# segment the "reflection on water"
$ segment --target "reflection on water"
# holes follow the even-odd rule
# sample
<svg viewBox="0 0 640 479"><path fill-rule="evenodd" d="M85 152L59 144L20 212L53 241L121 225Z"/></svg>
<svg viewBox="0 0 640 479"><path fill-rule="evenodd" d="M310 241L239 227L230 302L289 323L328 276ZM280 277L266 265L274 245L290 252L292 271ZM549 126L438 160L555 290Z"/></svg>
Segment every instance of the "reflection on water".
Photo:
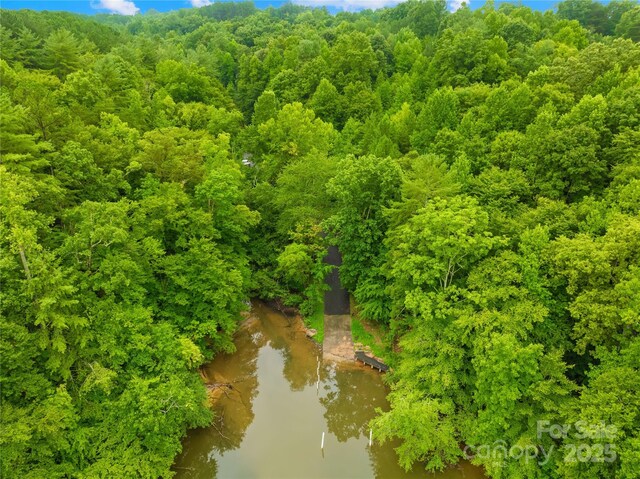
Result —
<svg viewBox="0 0 640 479"><path fill-rule="evenodd" d="M215 407L216 418L212 427L190 431L183 443L183 452L176 460L174 468L177 479L250 478L431 478L436 479L483 478L481 471L467 463L435 475L427 473L419 467L408 473L399 468L393 446L388 444L368 446L368 423L375 415L375 408L387 409L386 390L379 373L359 366L337 367L322 364L320 348L312 341L307 339L295 319L288 318L260 303L254 303L254 320L249 320L236 337L237 351L230 355L219 355L205 370L212 383L230 383L232 387L221 389L221 397ZM323 431L325 435L324 452L319 449Z"/></svg>

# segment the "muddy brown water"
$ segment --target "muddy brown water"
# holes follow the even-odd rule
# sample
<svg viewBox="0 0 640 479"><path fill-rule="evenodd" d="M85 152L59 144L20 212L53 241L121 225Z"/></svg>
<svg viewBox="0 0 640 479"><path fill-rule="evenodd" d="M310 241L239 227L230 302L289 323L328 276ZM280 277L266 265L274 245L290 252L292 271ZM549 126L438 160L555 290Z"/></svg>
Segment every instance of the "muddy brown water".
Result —
<svg viewBox="0 0 640 479"><path fill-rule="evenodd" d="M270 479L353 478L382 478L479 479L484 477L482 470L464 462L441 473L431 474L418 466L408 473L398 466L394 445L374 443L369 447L369 422L375 415L375 408L388 409L387 390L379 373L361 366L336 366L322 363L322 354L318 345L304 336L296 319L287 317L257 301L253 306L253 314L236 336L236 352L229 355L220 355L206 367L206 375L215 383L231 383L233 387L217 390L220 397L214 407L216 418L212 427L191 430L183 442L183 452L177 457L174 467L178 479L266 478ZM325 433L324 450L320 449L323 431Z"/></svg>

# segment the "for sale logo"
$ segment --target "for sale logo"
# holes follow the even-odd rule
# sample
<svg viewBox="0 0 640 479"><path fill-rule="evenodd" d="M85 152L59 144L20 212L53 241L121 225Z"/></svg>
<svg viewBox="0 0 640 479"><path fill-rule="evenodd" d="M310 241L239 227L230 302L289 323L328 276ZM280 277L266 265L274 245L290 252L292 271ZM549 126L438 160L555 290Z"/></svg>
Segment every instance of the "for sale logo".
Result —
<svg viewBox="0 0 640 479"><path fill-rule="evenodd" d="M467 459L477 458L485 460L505 460L509 458L514 460L535 461L540 465L544 465L548 463L553 454L562 453L564 462L612 462L618 459L614 442L618 431L616 426L601 422L592 424L584 421L568 424L553 424L547 420L538 420L537 425L537 438L541 443L545 437L550 437L553 441L545 447L541 444L515 445L509 447L504 440L498 440L491 444L484 444L477 446L467 445L464 449L464 454ZM561 442L561 448L557 445Z"/></svg>
<svg viewBox="0 0 640 479"><path fill-rule="evenodd" d="M546 435L557 440L563 439L564 462L612 462L618 459L614 442L618 431L615 425L607 424L603 421L596 423L589 423L583 420L572 424L551 424L550 421L542 420L537 422L537 438L541 439Z"/></svg>

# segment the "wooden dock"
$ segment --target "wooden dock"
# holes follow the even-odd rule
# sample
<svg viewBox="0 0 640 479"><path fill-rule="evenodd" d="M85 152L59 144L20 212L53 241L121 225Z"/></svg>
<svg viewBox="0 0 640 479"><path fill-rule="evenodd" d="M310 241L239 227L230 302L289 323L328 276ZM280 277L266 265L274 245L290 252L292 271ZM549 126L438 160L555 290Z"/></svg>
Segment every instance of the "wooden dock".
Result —
<svg viewBox="0 0 640 479"><path fill-rule="evenodd" d="M372 357L367 355L363 350L359 350L355 352L355 357L357 361L361 361L365 364L377 369L381 372L387 372L390 368L385 364Z"/></svg>

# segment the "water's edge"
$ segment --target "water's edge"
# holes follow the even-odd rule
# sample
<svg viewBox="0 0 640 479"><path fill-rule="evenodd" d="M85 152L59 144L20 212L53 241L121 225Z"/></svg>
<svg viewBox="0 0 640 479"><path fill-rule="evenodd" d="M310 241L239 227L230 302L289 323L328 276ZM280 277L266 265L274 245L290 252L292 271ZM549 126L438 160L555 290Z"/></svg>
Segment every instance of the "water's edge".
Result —
<svg viewBox="0 0 640 479"><path fill-rule="evenodd" d="M418 467L407 473L399 467L393 445L369 444L369 421L376 415L376 408L387 409L386 390L379 373L354 363L339 366L323 362L321 348L306 336L299 317L289 317L256 300L250 315L242 324L235 338L236 353L219 355L203 369L216 400L214 406L215 419L211 427L191 430L183 442L183 451L176 459L174 466L177 479L248 478L410 478L427 477L440 479L483 478L482 470L465 463L438 474L430 474ZM320 448L324 432L324 450Z"/></svg>

